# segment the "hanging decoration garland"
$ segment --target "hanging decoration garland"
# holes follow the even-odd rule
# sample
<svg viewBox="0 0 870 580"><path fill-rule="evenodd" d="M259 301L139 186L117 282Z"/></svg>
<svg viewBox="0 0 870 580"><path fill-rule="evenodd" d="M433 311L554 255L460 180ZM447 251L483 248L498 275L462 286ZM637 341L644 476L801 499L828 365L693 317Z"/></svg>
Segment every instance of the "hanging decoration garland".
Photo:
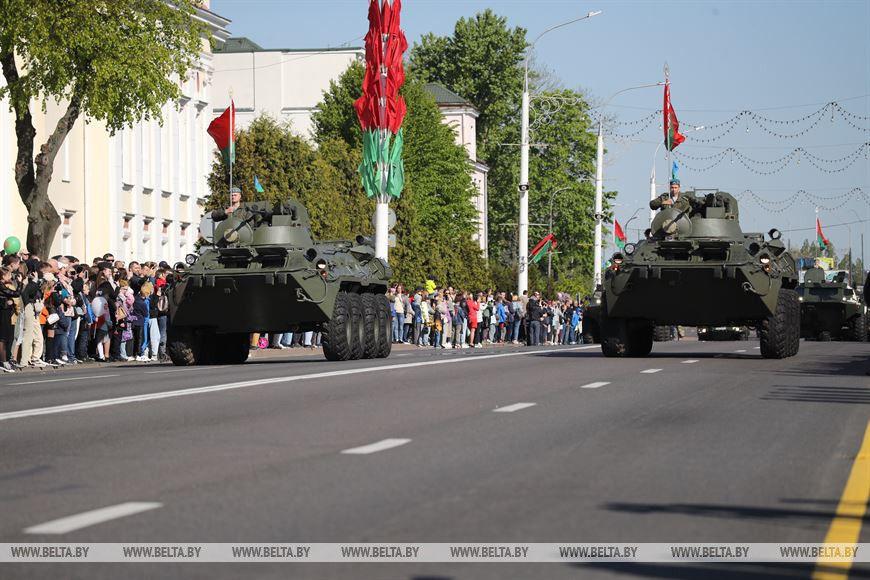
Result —
<svg viewBox="0 0 870 580"><path fill-rule="evenodd" d="M861 187L856 187L845 193L832 196L825 196L814 194L802 189L786 199L774 200L767 199L748 189L735 196L741 201L746 198L758 204L761 208L773 213L780 213L799 203L807 204L828 211L832 211L841 209L851 202L857 200L861 200L870 206L870 199Z"/></svg>
<svg viewBox="0 0 870 580"><path fill-rule="evenodd" d="M735 159L751 172L761 175L770 175L782 171L793 162L800 164L801 158L805 158L810 165L825 173L840 173L849 169L864 153L865 159L870 148L870 142L865 142L852 152L838 159L826 159L813 154L802 147L797 147L787 154L777 159L771 160L757 160L750 157L733 147L729 147L715 154L707 156L695 156L682 152L674 152L682 166L692 171L701 172L707 171L719 165L725 158L730 156L732 165ZM713 162L704 167L697 167L685 161ZM839 167L823 167L826 165L843 164Z"/></svg>

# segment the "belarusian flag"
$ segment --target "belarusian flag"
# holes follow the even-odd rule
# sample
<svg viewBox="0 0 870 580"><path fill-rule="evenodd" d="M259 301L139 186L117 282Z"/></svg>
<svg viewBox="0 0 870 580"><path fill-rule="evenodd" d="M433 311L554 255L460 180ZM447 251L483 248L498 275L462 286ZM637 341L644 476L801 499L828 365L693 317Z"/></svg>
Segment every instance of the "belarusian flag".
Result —
<svg viewBox="0 0 870 580"><path fill-rule="evenodd" d="M213 138L223 157L225 163L232 164L235 160L235 115L234 104L231 100L231 105L218 117L213 120L210 124L207 131L209 135Z"/></svg>
<svg viewBox="0 0 870 580"><path fill-rule="evenodd" d="M670 152L685 140L685 136L679 133L679 123L675 112L671 104L670 99L669 81L666 78L664 93L664 100L663 113L664 119L663 124L665 145Z"/></svg>
<svg viewBox="0 0 870 580"><path fill-rule="evenodd" d="M824 251L827 247L829 243L822 232L821 226L818 216L816 222L817 230L817 242L819 246L820 250Z"/></svg>
<svg viewBox="0 0 870 580"><path fill-rule="evenodd" d="M551 233L546 236L534 247L530 253L530 263L536 263L549 252L557 247L557 242L554 235Z"/></svg>
<svg viewBox="0 0 870 580"><path fill-rule="evenodd" d="M615 244L620 250L624 249L626 242L626 237L624 232L622 228L618 222L618 220L614 220L615 227L614 228L614 240Z"/></svg>

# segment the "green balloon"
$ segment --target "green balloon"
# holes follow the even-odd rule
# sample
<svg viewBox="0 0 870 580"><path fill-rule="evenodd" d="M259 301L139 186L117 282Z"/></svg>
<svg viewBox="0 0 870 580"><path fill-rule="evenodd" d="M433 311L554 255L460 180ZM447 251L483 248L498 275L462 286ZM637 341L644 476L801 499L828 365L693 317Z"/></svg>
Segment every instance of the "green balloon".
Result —
<svg viewBox="0 0 870 580"><path fill-rule="evenodd" d="M13 236L9 236L5 241L3 247L5 254L14 254L20 251L21 246L20 241L17 237Z"/></svg>

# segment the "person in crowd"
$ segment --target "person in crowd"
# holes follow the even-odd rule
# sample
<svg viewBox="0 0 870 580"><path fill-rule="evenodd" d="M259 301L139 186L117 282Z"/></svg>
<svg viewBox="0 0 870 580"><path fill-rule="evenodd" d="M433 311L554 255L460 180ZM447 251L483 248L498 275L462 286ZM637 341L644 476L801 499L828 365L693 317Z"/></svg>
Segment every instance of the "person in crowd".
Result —
<svg viewBox="0 0 870 580"><path fill-rule="evenodd" d="M159 337L158 340L158 358L161 362L169 360L166 352L169 306L169 298L165 271L161 269L157 273L154 285L155 291L156 313L156 318Z"/></svg>
<svg viewBox="0 0 870 580"><path fill-rule="evenodd" d="M528 346L538 346L540 342L541 330L542 309L540 305L540 293L536 291L528 301L527 310L529 323Z"/></svg>
<svg viewBox="0 0 870 580"><path fill-rule="evenodd" d="M0 266L0 372L11 373L15 371L11 363L10 357L14 342L15 318L18 314L15 299L19 297L18 289L13 279L13 270L7 266Z"/></svg>
<svg viewBox="0 0 870 580"><path fill-rule="evenodd" d="M145 326L145 322L149 315L149 306L146 300L149 294L145 293L144 283L138 292L134 295L133 308L131 320L133 347L133 355L137 362L145 362L146 358L143 353Z"/></svg>
<svg viewBox="0 0 870 580"><path fill-rule="evenodd" d="M476 345L475 342L478 325L478 315L480 312L480 306L472 292L470 293L466 301L468 312L469 344L473 349Z"/></svg>

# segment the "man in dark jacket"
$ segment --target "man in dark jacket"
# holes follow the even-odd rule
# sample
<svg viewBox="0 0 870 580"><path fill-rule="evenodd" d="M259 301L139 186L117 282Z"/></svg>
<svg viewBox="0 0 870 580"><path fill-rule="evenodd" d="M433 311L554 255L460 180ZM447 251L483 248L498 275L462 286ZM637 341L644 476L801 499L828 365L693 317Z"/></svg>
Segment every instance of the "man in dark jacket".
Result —
<svg viewBox="0 0 870 580"><path fill-rule="evenodd" d="M542 310L540 304L540 293L536 291L529 300L527 309L529 320L529 335L528 346L536 346L540 343Z"/></svg>

